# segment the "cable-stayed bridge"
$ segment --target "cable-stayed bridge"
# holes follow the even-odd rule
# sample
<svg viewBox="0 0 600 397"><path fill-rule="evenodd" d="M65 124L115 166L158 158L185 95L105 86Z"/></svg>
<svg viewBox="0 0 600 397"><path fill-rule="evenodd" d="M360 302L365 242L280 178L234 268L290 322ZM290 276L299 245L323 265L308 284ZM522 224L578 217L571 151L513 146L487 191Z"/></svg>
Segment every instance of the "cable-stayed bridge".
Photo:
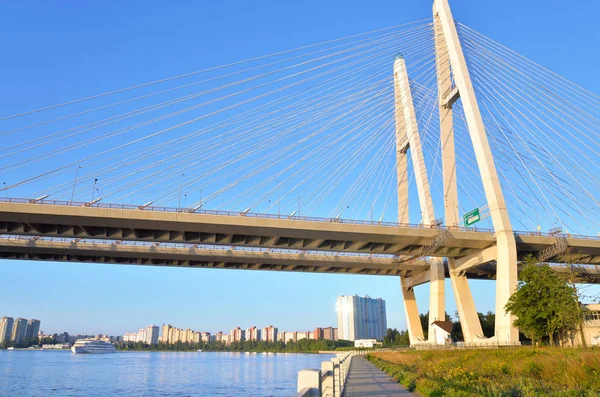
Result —
<svg viewBox="0 0 600 397"><path fill-rule="evenodd" d="M514 342L519 336L502 308L517 284L517 262L529 254L557 263L567 253L584 267L592 282L600 281L595 265L600 264L599 195L600 98L454 20L446 0L435 0L432 19L387 28L110 91L0 118L0 176L0 258L19 259L400 276L412 344L423 341L413 288L424 283L430 284L430 313L432 320L445 318L444 279L450 277L466 342L483 340L467 279L496 279L496 342Z"/></svg>

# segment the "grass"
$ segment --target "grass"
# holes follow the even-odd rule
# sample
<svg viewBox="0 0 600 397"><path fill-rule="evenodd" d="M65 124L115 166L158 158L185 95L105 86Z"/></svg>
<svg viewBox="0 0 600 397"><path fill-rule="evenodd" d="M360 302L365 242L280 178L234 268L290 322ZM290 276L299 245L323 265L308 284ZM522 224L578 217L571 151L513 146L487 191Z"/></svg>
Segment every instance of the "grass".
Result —
<svg viewBox="0 0 600 397"><path fill-rule="evenodd" d="M600 349L543 348L534 350L530 347L523 348L497 349L418 351L370 353L367 358L376 365L409 389L423 396L536 396L600 396Z"/></svg>

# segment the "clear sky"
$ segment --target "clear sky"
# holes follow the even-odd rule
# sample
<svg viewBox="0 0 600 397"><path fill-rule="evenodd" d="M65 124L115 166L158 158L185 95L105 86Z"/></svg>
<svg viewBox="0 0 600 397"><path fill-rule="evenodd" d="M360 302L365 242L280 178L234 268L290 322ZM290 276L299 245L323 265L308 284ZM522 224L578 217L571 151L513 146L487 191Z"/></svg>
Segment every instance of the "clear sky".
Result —
<svg viewBox="0 0 600 397"><path fill-rule="evenodd" d="M135 1L119 2L91 1L81 2L59 1L1 2L0 44L2 48L2 72L0 76L0 114L5 115L204 68L430 17L431 1L308 1L301 2L269 1ZM41 319L44 332L95 333L119 334L136 330L148 324L170 324L202 331L227 331L238 325L242 327L276 325L281 330L305 330L320 326L336 326L335 297L350 293L386 299L389 326L404 329L405 325L399 281L396 277L350 276L243 271L154 268L64 263L2 261L0 265L0 315ZM569 2L554 0L514 0L492 1L455 0L451 2L455 19L593 92L600 93L597 71L600 61L598 20L600 3L592 0ZM479 311L494 310L493 282L472 282L473 291ZM421 312L427 311L427 286L417 289ZM447 312L454 314L453 296L447 284Z"/></svg>

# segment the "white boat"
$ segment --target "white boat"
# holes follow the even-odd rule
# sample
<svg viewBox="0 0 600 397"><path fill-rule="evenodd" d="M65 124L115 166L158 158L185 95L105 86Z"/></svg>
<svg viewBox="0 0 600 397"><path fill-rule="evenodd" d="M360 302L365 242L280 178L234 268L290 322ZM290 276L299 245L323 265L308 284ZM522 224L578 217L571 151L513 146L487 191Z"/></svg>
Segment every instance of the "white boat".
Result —
<svg viewBox="0 0 600 397"><path fill-rule="evenodd" d="M99 340L85 339L79 339L71 348L72 352L76 354L100 354L115 353L116 349L111 343Z"/></svg>

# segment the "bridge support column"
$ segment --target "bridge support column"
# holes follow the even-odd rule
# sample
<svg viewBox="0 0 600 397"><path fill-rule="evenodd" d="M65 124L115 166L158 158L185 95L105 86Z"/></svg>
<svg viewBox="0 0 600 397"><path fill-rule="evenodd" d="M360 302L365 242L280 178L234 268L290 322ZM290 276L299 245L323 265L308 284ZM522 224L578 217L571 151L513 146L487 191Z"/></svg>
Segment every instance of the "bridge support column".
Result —
<svg viewBox="0 0 600 397"><path fill-rule="evenodd" d="M394 61L394 78L396 114L397 137L400 131L401 138L406 137L411 154L412 163L418 194L423 224L432 226L436 223L428 179L416 117L405 60L402 55L397 54ZM439 258L430 258L430 294L429 317L429 341L434 342L434 333L431 328L434 321L438 320L445 321L445 281L443 260Z"/></svg>
<svg viewBox="0 0 600 397"><path fill-rule="evenodd" d="M436 54L436 66L438 86L438 94L443 177L445 218L446 226L453 228L459 226L458 209L458 195L456 175L456 161L452 103L457 99L453 94L450 64L448 50L439 20L438 18L434 22L434 27ZM482 337L483 333L466 275L461 275L456 271L454 258L447 258L450 276L457 309L465 342L473 342L476 337Z"/></svg>
<svg viewBox="0 0 600 397"><path fill-rule="evenodd" d="M428 328L428 341L431 343L435 343L435 333L432 328L432 323L435 321L445 321L445 283L444 266L442 258L430 258L430 294Z"/></svg>
<svg viewBox="0 0 600 397"><path fill-rule="evenodd" d="M408 211L408 170L407 157L406 152L398 151L397 156L397 167L398 189L398 223L403 224L409 224Z"/></svg>
<svg viewBox="0 0 600 397"><path fill-rule="evenodd" d="M498 253L497 257L496 310L495 339L501 342L511 342L518 341L518 331L512 324L514 319L505 313L504 307L517 285L517 271L516 244L502 191L482 118L480 112L464 55L449 5L447 0L435 0L433 6L434 20L439 23L441 39L443 39L448 51L448 56L457 92L452 97L460 96L464 111L469 133L473 146L485 194L496 236Z"/></svg>
<svg viewBox="0 0 600 397"><path fill-rule="evenodd" d="M498 341L517 342L519 341L518 329L512 325L516 317L505 312L505 307L510 297L515 291L518 283L517 272L517 260L516 243L513 233L505 232L501 233L496 233L498 254L496 274L496 305L495 328L495 336Z"/></svg>
<svg viewBox="0 0 600 397"><path fill-rule="evenodd" d="M472 342L479 338L483 338L483 333L481 325L473 299L467 277L454 271L454 260L449 259L450 276L455 299L465 343L466 342Z"/></svg>
<svg viewBox="0 0 600 397"><path fill-rule="evenodd" d="M406 285L407 283L406 277L402 276L400 277L403 300L406 317L410 343L412 345L424 341L424 336L422 327L420 321L414 290Z"/></svg>

